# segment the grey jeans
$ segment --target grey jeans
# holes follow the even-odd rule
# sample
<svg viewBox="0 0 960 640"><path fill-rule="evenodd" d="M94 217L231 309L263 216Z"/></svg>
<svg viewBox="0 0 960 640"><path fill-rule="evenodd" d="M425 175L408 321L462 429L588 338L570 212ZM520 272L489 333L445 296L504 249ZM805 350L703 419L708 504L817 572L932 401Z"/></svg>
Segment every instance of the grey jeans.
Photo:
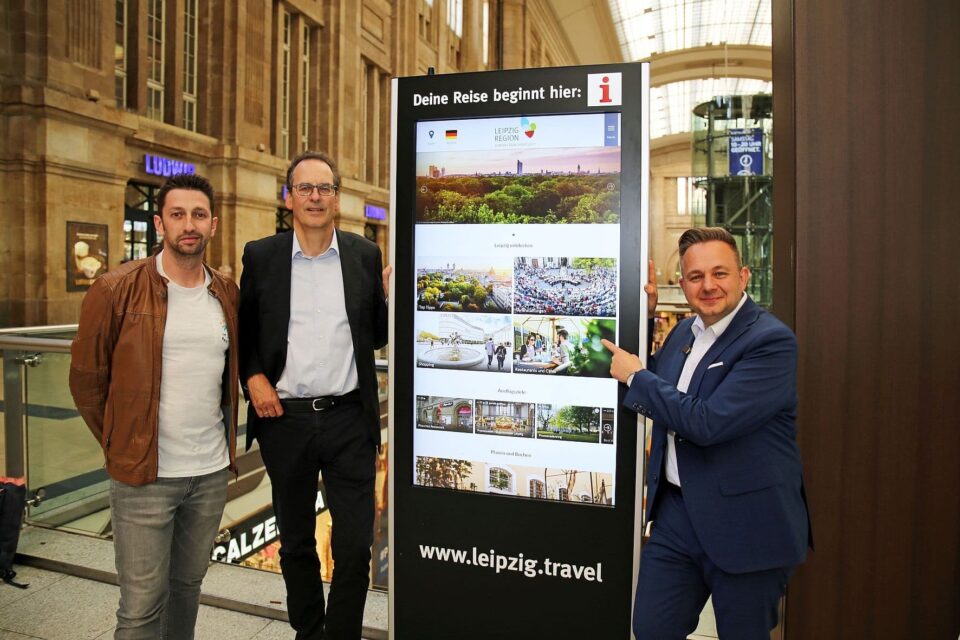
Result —
<svg viewBox="0 0 960 640"><path fill-rule="evenodd" d="M120 599L117 614L116 640L164 639L173 640L192 640L198 611L201 584L208 567L214 538L217 533L225 503L229 471L225 469L207 475L181 478L159 478L155 483L135 487L112 479L110 496L116 565L120 588Z"/></svg>

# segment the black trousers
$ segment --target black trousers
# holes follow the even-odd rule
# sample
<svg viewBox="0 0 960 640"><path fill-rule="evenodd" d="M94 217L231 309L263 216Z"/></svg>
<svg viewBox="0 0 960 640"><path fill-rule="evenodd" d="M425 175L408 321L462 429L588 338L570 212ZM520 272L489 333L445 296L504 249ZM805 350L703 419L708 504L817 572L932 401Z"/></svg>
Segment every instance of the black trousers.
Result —
<svg viewBox="0 0 960 640"><path fill-rule="evenodd" d="M280 564L287 591L287 604L291 626L297 631L296 640L360 640L363 614L369 581L370 551L373 536L375 467L376 447L361 424L362 406L353 402L317 412L295 413L287 412L281 417L261 421L257 436L265 466L272 483L273 503L281 541ZM332 549L334 568L328 603L325 607L315 533L316 523L315 507L318 473L322 473L332 520Z"/></svg>

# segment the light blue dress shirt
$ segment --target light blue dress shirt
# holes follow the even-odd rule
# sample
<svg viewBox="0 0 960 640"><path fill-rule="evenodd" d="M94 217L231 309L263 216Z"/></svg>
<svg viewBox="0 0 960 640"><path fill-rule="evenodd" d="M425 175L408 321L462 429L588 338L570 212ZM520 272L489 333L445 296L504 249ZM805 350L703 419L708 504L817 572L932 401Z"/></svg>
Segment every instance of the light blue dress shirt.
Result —
<svg viewBox="0 0 960 640"><path fill-rule="evenodd" d="M342 269L336 232L329 248L320 256L310 257L305 255L294 232L291 268L290 317L288 329L288 341L285 368L277 384L277 392L280 398L299 398L334 395L342 395L358 388L358 378L351 332L346 311Z"/></svg>
<svg viewBox="0 0 960 640"><path fill-rule="evenodd" d="M690 352L687 356L677 384L677 389L686 394L694 373L700 362L710 348L731 323L736 315L744 305L748 297L745 291L741 297L740 301L733 311L709 327L705 327L701 317L697 316L691 327L694 339ZM667 453L665 468L665 474L668 481L675 485L681 486L677 459L675 435L674 430L668 430Z"/></svg>

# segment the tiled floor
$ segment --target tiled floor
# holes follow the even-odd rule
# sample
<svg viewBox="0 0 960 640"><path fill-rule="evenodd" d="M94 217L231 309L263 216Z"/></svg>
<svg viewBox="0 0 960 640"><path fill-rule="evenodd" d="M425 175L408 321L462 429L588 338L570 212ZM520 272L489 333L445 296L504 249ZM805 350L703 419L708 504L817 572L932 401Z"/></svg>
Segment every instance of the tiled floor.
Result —
<svg viewBox="0 0 960 640"><path fill-rule="evenodd" d="M46 529L27 527L22 534L19 549L24 564L16 564L17 580L31 585L26 591L0 583L0 640L98 640L112 638L119 590L115 585L76 576L100 576L99 580L114 577L112 541ZM295 634L286 622L274 619L285 610L285 591L281 575L214 562L203 584L203 595L227 604L227 608L201 605L196 631L196 640L293 640ZM377 592L369 592L364 621L371 640L385 640L387 621L387 595ZM241 613L235 609L259 612L261 616Z"/></svg>
<svg viewBox="0 0 960 640"><path fill-rule="evenodd" d="M0 584L0 640L99 640L112 638L119 591L115 586L31 567L18 567L18 580L30 583L30 589L22 590ZM196 640L291 640L296 636L287 623L202 605L198 617Z"/></svg>
<svg viewBox="0 0 960 640"><path fill-rule="evenodd" d="M23 532L19 548L25 563L16 565L18 581L30 583L30 589L22 590L0 583L0 640L104 640L112 638L119 588L110 584L69 574L110 577L114 573L112 541L58 531L28 527ZM270 617L285 608L285 594L281 575L216 563L210 567L203 585L203 594L230 603L231 607L257 611L263 615L251 615L224 608L201 605L195 640L293 640L295 635L287 623ZM370 591L365 612L365 627L371 629L370 640L385 640L387 623L387 599L385 594ZM715 640L717 633L709 603L691 640Z"/></svg>

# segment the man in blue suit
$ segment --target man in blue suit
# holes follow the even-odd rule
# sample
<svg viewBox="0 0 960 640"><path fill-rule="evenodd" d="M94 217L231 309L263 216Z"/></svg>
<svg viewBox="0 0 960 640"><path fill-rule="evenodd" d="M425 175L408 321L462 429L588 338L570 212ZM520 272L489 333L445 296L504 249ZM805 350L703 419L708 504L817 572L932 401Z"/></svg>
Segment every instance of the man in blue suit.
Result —
<svg viewBox="0 0 960 640"><path fill-rule="evenodd" d="M648 472L647 519L653 523L651 537L643 549L635 603L633 627L638 640L681 640L696 629L700 612L711 593L720 638L767 640L778 619L778 604L793 568L803 562L812 539L795 434L797 341L791 330L756 304L744 292L751 272L742 265L735 239L723 228L690 229L680 237L681 287L696 316L680 322L645 368L639 357L604 341L613 354L611 375L628 386L624 402L630 409L653 420L652 449Z"/></svg>

